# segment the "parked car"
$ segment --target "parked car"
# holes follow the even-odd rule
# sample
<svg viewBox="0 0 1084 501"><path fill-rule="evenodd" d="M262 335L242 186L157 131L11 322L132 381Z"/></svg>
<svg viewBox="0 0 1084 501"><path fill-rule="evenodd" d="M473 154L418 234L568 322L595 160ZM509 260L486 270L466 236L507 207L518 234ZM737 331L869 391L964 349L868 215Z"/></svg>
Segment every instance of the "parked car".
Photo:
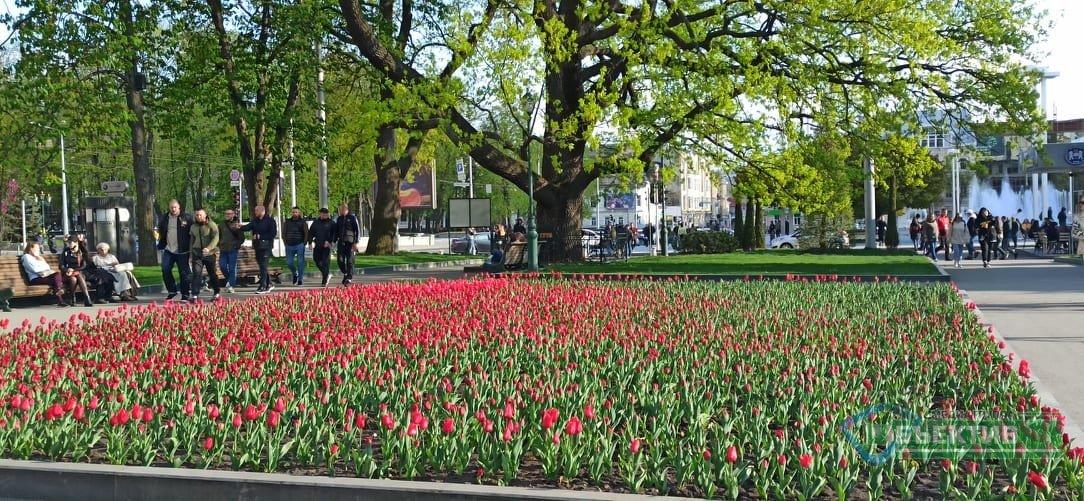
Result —
<svg viewBox="0 0 1084 501"><path fill-rule="evenodd" d="M769 248L776 249L793 249L799 247L800 229L796 229L790 235L782 235L771 240L769 244Z"/></svg>
<svg viewBox="0 0 1084 501"><path fill-rule="evenodd" d="M776 249L794 249L799 248L799 241L801 237L800 229L793 231L790 235L782 235L772 240L769 245L769 248ZM849 237L846 231L842 231L828 239L828 247L831 249L845 249L850 247Z"/></svg>
<svg viewBox="0 0 1084 501"><path fill-rule="evenodd" d="M581 235L585 254L585 258L591 247L597 247L601 240L600 234L593 230L585 228L581 230ZM491 248L490 235L487 231L474 236L476 252L481 255L488 254ZM469 243L466 235L452 238L450 251L455 254L467 254L469 247Z"/></svg>

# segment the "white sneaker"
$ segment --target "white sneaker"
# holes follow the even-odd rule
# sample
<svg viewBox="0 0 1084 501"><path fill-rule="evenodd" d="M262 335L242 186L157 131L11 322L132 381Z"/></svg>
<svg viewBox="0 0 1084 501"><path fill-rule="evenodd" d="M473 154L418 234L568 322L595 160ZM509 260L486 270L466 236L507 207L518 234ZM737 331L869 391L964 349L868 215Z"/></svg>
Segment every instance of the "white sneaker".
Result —
<svg viewBox="0 0 1084 501"><path fill-rule="evenodd" d="M226 288L228 293L232 294L235 292L233 287L229 286Z"/></svg>

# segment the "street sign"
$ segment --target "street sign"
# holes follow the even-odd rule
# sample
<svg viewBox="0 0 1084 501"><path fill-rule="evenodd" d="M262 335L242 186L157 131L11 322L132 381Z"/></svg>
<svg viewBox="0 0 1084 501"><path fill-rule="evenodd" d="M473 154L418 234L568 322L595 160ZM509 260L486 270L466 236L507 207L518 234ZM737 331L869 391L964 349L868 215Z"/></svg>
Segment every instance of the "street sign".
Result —
<svg viewBox="0 0 1084 501"><path fill-rule="evenodd" d="M241 186L241 182L242 176L241 172L235 169L230 171L230 175L231 187L237 187Z"/></svg>
<svg viewBox="0 0 1084 501"><path fill-rule="evenodd" d="M486 184L486 193L488 194L492 194L492 184Z"/></svg>
<svg viewBox="0 0 1084 501"><path fill-rule="evenodd" d="M456 167L457 179L461 182L466 181L466 172L464 163L462 159L458 159L456 163Z"/></svg>
<svg viewBox="0 0 1084 501"><path fill-rule="evenodd" d="M471 183L467 182L455 182L452 184L456 187L469 187Z"/></svg>
<svg viewBox="0 0 1084 501"><path fill-rule="evenodd" d="M125 181L107 181L102 183L102 190L107 193L113 194L117 194L125 192L129 188L129 183Z"/></svg>

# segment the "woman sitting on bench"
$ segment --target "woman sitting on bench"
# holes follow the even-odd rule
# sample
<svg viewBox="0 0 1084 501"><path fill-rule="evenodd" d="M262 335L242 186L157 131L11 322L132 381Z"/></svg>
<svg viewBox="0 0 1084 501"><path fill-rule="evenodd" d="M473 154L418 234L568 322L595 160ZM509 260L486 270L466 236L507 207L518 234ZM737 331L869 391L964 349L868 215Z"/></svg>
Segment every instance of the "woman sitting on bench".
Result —
<svg viewBox="0 0 1084 501"><path fill-rule="evenodd" d="M31 242L26 247L21 261L28 278L29 285L48 285L56 298L59 307L65 307L63 277L59 272L52 270L49 264L41 255L41 247L39 243Z"/></svg>
<svg viewBox="0 0 1084 501"><path fill-rule="evenodd" d="M130 270L132 264L122 265L115 255L110 254L110 247L108 243L102 242L96 246L97 253L92 257L92 261L95 266L112 276L114 282L113 289L119 296L121 301L134 301L137 299L134 293L135 287L138 287L138 282Z"/></svg>
<svg viewBox="0 0 1084 501"><path fill-rule="evenodd" d="M72 298L69 306L75 306L76 299L78 292L82 291L84 298L84 305L90 307L94 305L89 292L89 288L85 277L83 273L86 270L88 262L86 255L80 247L79 242L75 236L71 236L68 240L67 247L61 256L60 260L62 273L67 284L72 293Z"/></svg>

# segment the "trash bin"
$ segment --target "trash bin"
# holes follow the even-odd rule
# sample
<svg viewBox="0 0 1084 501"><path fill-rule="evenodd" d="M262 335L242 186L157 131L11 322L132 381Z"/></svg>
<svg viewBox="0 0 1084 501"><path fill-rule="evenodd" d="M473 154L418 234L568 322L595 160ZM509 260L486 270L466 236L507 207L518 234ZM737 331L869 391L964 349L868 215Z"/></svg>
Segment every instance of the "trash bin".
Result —
<svg viewBox="0 0 1084 501"><path fill-rule="evenodd" d="M85 218L87 230L87 240L92 254L98 243L104 242L110 245L111 251L117 257L120 262L136 262L137 257L135 232L135 222L133 218L134 201L131 197L117 196L108 196L104 197L85 197Z"/></svg>

